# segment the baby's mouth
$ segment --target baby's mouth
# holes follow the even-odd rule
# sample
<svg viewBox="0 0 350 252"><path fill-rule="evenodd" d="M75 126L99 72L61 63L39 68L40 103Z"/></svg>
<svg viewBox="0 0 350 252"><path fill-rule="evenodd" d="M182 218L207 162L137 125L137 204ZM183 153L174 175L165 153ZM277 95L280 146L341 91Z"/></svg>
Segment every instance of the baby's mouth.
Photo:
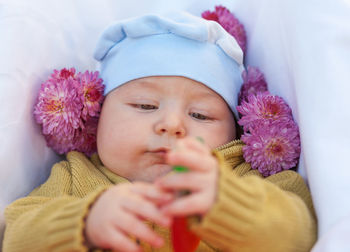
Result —
<svg viewBox="0 0 350 252"><path fill-rule="evenodd" d="M158 148L152 149L146 152L148 153L154 158L156 163L159 164L165 164L166 158L167 153L170 151L170 148L165 147L162 147Z"/></svg>

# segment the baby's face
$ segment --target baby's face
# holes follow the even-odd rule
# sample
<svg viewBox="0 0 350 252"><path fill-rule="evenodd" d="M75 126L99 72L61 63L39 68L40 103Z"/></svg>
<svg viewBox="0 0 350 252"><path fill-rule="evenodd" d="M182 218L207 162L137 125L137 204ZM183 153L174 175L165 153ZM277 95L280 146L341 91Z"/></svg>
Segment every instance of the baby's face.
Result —
<svg viewBox="0 0 350 252"><path fill-rule="evenodd" d="M178 139L189 137L201 137L212 148L217 147L234 139L236 133L235 128L234 118L225 101L216 93L199 82L183 77L170 76L162 77L148 77L131 81L108 94L104 103L99 121L97 139L98 153L104 165L113 172L130 180L152 181L156 178L169 172L172 168L164 162L165 153L174 147Z"/></svg>

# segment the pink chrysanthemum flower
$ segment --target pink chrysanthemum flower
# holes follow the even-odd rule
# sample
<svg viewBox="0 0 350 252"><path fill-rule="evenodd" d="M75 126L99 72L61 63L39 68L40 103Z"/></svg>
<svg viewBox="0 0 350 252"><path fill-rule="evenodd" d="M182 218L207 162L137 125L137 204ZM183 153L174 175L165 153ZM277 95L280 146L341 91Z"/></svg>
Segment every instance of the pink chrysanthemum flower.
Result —
<svg viewBox="0 0 350 252"><path fill-rule="evenodd" d="M88 155L96 151L96 141L97 123L103 100L103 96L104 86L101 79L98 78L98 72L90 73L87 70L84 74L76 73L74 68L68 69L63 69L59 71L55 70L48 80L42 84L36 104L34 108L34 116L37 122L42 125L42 131L49 147L53 148L58 154L63 154L73 150L81 151Z"/></svg>
<svg viewBox="0 0 350 252"><path fill-rule="evenodd" d="M81 93L81 96L83 104L83 109L82 114L84 119L86 119L88 115L93 117L94 116L98 116L100 112L102 103L104 98L103 94L104 92L104 86L102 83L102 79L98 77L99 72L89 72L87 71L83 74L79 74L78 79L79 77L80 83L78 88Z"/></svg>
<svg viewBox="0 0 350 252"><path fill-rule="evenodd" d="M50 135L52 134L46 135L44 134L45 139L48 147L52 148L56 153L60 154L64 154L75 149L75 144L74 136L71 136L73 139L69 139L69 137L60 136L54 135ZM74 130L75 132L78 130Z"/></svg>
<svg viewBox="0 0 350 252"><path fill-rule="evenodd" d="M298 128L294 121L290 120L288 121L271 121L259 127L252 129L250 133L246 133L241 137L242 141L247 145L243 147L243 155L246 161L251 164L252 169L258 169L263 176L268 176L276 173L285 170L295 167L298 161L300 153L300 140Z"/></svg>
<svg viewBox="0 0 350 252"><path fill-rule="evenodd" d="M215 6L215 11L211 12L208 10L203 12L202 15L203 18L208 20L212 20L217 22L229 33L235 38L242 49L244 53L246 49L246 35L244 27L234 15L233 13L232 13L226 8L222 6Z"/></svg>
<svg viewBox="0 0 350 252"><path fill-rule="evenodd" d="M71 78L75 79L77 77L75 68L72 68L68 69L64 68L59 71L55 69L51 75L51 78L54 79L66 79Z"/></svg>
<svg viewBox="0 0 350 252"><path fill-rule="evenodd" d="M244 71L242 74L243 83L239 94L239 102L237 102L241 105L242 101L247 101L248 96L253 94L256 95L256 94L268 91L268 87L263 74L259 69L254 67L248 66L247 71Z"/></svg>
<svg viewBox="0 0 350 252"><path fill-rule="evenodd" d="M92 154L97 150L96 142L97 130L98 121L98 117L92 117L88 116L88 117L85 124L83 129L78 132L75 140L76 150L84 153L90 156Z"/></svg>
<svg viewBox="0 0 350 252"><path fill-rule="evenodd" d="M252 95L248 96L247 101L243 101L241 105L237 106L237 110L242 116L238 123L243 127L245 131L249 131L253 128L257 126L258 127L263 124L270 121L283 120L290 120L292 117L292 112L290 108L282 98L278 96L272 95L267 92L262 93L258 93L257 95Z"/></svg>
<svg viewBox="0 0 350 252"><path fill-rule="evenodd" d="M42 84L38 99L34 109L34 115L37 123L42 124L42 130L44 135L54 135L58 137L64 137L70 139L72 139L74 135L74 130L78 128L83 124L80 118L82 106L80 102L80 98L74 88L74 79L54 81L52 79Z"/></svg>

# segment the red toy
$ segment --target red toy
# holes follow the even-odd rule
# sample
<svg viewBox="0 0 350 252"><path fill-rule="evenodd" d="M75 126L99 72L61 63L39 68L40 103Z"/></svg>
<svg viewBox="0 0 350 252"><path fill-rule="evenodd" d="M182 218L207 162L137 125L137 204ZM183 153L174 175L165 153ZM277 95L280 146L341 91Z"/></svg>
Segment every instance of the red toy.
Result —
<svg viewBox="0 0 350 252"><path fill-rule="evenodd" d="M171 236L173 247L174 252L194 252L197 248L201 239L188 229L188 218L186 217L176 217L173 219L173 223L171 227ZM176 166L172 169L177 172L186 172L189 170L185 167L181 166Z"/></svg>

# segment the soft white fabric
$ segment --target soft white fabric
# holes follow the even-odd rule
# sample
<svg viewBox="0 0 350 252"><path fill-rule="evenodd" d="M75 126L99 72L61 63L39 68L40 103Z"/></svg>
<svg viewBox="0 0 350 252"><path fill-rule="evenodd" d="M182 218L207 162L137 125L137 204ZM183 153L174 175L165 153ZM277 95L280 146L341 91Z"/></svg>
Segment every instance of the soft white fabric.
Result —
<svg viewBox="0 0 350 252"><path fill-rule="evenodd" d="M323 234L313 249L312 252L346 252L350 251L349 239L350 229L350 215L347 216L339 220L337 224L331 227L327 232Z"/></svg>
<svg viewBox="0 0 350 252"><path fill-rule="evenodd" d="M248 63L258 66L266 75L270 91L285 98L292 108L294 115L300 126L302 149L302 157L299 169L300 173L308 180L319 221L319 244L314 248L313 252L350 251L350 240L345 238L350 236L350 230L345 223L350 224L350 185L349 181L350 173L348 158L350 154L350 133L349 129L350 119L350 80L350 0L327 0L319 1L315 0L303 1L255 0L256 8L241 10L239 15L255 17L244 21L248 30Z"/></svg>
<svg viewBox="0 0 350 252"><path fill-rule="evenodd" d="M34 122L31 113L37 91L52 69L75 66L78 70L94 70L95 64L92 55L99 33L109 23L116 18L120 19L145 13L176 9L186 10L197 15L219 3L233 10L246 27L248 36L247 62L262 69L266 76L271 92L283 96L291 106L300 127L302 140L302 160L300 164L300 172L309 182L319 220L320 239L313 252L350 251L349 230L350 218L349 181L350 171L347 157L350 155L350 137L348 127L350 123L350 99L348 99L350 88L350 0L311 0L307 1L295 0L231 0L223 1L201 0L105 0L97 1L89 0L61 1L33 0L0 0L0 158L2 166L0 168L0 213L8 203L30 191L47 177L51 164L59 158L46 147L39 128ZM3 227L3 218L0 214L1 229Z"/></svg>

